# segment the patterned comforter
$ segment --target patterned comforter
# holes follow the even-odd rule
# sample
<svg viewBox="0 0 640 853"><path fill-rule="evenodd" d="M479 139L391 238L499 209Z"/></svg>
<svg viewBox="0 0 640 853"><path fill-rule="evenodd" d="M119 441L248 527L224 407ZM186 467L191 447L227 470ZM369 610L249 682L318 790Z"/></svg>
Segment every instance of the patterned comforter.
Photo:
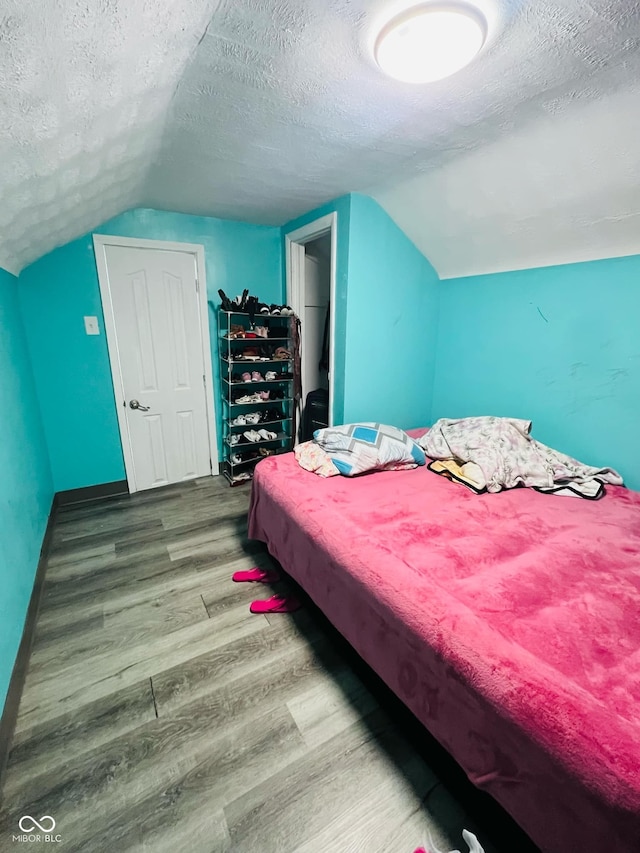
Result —
<svg viewBox="0 0 640 853"><path fill-rule="evenodd" d="M473 463L476 481L479 470L484 481L479 486L489 492L497 492L520 485L528 486L540 491L596 499L604 494L603 484L623 485L621 474L611 468L596 468L584 464L531 438L531 421L487 416L459 419L440 419L418 442L428 456L436 460L454 459L462 463Z"/></svg>

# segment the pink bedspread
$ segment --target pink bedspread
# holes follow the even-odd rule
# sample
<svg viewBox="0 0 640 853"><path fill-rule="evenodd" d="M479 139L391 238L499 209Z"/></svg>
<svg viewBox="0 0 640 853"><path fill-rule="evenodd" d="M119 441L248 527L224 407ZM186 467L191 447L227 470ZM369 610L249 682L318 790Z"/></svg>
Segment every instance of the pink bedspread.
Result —
<svg viewBox="0 0 640 853"><path fill-rule="evenodd" d="M543 495L524 488L481 497L424 469L325 480L298 467L292 453L263 460L255 469L248 535L266 542L270 552L308 593L349 642L461 764L473 782L493 795L546 853L637 853L640 849L640 494L612 486L599 502Z"/></svg>

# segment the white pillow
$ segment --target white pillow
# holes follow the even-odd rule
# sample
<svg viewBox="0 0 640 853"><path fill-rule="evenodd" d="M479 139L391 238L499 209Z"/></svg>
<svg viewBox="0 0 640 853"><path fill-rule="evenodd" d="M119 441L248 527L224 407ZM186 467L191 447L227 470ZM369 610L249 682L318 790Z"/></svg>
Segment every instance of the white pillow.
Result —
<svg viewBox="0 0 640 853"><path fill-rule="evenodd" d="M405 432L396 427L378 423L366 422L319 429L314 432L314 441L327 452L333 463L344 476L351 476L377 470L395 470L414 467L425 464L425 454L418 444Z"/></svg>

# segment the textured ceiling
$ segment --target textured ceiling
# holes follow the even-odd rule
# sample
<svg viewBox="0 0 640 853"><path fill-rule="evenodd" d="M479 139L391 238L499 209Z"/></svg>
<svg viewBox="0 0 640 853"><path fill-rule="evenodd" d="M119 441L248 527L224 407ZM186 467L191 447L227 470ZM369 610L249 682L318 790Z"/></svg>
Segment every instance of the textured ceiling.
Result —
<svg viewBox="0 0 640 853"><path fill-rule="evenodd" d="M170 104L180 79L216 7L214 0L0 0L0 266L14 272L53 248L79 236L122 210L138 204L148 183L149 168L158 156Z"/></svg>
<svg viewBox="0 0 640 853"><path fill-rule="evenodd" d="M640 251L640 48L640 3L623 0L476 0L490 19L491 37L474 64L448 80L425 86L406 86L381 76L370 56L377 27L411 2L371 0L149 0L0 0L0 265L13 271L126 208L140 205L277 225L337 195L358 190L374 194L444 276Z"/></svg>

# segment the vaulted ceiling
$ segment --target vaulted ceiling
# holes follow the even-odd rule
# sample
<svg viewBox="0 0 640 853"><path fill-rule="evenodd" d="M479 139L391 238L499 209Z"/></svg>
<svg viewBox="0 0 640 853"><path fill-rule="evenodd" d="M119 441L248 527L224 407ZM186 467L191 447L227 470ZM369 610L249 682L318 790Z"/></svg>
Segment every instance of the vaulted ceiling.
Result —
<svg viewBox="0 0 640 853"><path fill-rule="evenodd" d="M640 251L640 4L633 0L475 0L489 18L490 38L481 55L466 69L447 80L421 87L398 83L381 75L370 53L377 28L411 0L0 0L0 265L13 272L129 207L144 206L277 225L343 192L362 191L374 195L445 277Z"/></svg>

